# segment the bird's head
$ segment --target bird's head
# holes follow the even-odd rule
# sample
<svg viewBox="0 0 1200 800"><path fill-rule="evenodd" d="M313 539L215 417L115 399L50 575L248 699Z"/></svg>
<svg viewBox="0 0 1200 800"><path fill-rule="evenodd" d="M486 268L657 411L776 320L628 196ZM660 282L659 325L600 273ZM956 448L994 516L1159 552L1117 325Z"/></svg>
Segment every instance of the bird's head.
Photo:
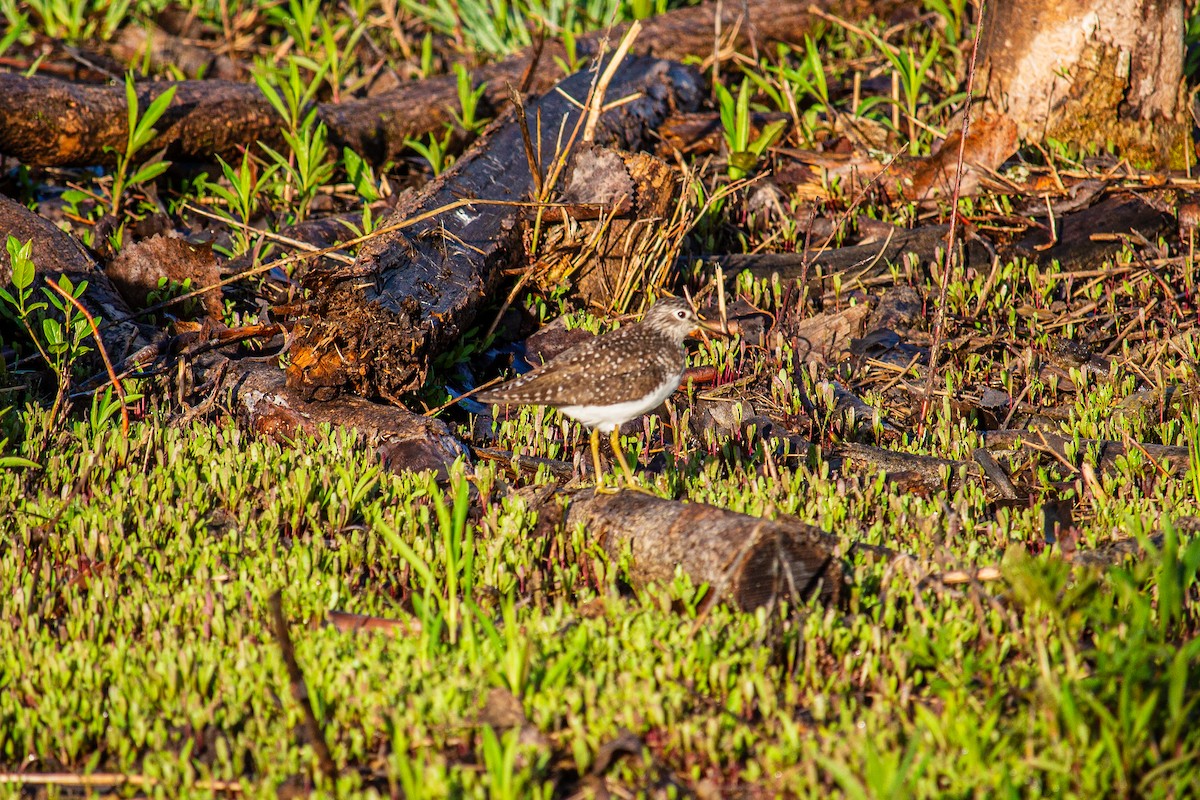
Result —
<svg viewBox="0 0 1200 800"><path fill-rule="evenodd" d="M680 298L664 298L656 302L647 312L641 324L649 325L682 342L686 338L701 329L719 333L725 333L720 324L700 318L687 300Z"/></svg>

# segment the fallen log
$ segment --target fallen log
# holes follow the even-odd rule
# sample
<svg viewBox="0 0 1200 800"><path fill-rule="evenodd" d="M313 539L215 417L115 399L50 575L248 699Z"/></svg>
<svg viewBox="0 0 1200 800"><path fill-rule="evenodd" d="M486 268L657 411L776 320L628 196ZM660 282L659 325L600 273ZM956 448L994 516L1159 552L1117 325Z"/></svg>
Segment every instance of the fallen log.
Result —
<svg viewBox="0 0 1200 800"><path fill-rule="evenodd" d="M884 275L907 254L914 254L921 264L932 263L946 246L949 225L928 225L917 229L898 231L885 241L809 252L746 254L735 254L707 257L708 263L721 265L732 287L739 273L749 271L755 278L770 279L776 274L783 281L806 279L813 291L824 291L824 287L831 284L835 276L841 276L842 291L852 290L857 286ZM979 241L970 241L965 248L963 263L968 267L990 263L991 255Z"/></svg>
<svg viewBox="0 0 1200 800"><path fill-rule="evenodd" d="M154 333L151 329L129 321L131 313L127 304L87 250L73 237L19 203L0 194L0 230L6 238L9 234L22 243L31 242L31 258L40 279L57 281L62 275L76 285L85 280L89 285L79 300L99 324L106 323L100 328L102 341L111 359L118 362L130 353L147 345ZM7 286L11 281L11 264L7 250L0 241L0 286ZM34 300L43 300L39 291Z"/></svg>
<svg viewBox="0 0 1200 800"><path fill-rule="evenodd" d="M113 163L114 152L124 152L127 120L123 86L85 86L45 77L0 73L0 152L33 166L85 166ZM801 41L817 19L809 10L813 5L848 19L860 19L871 13L883 18L902 5L898 0L817 0L812 4L746 0L679 9L646 20L632 53L676 60L713 54L715 33L720 30L728 48ZM138 154L145 159L165 149L167 160L237 158L248 143L260 141L278 149L282 144L278 115L254 84L208 80L142 83L137 89L141 109L172 85L177 95L158 125L159 135ZM351 148L376 164L399 158L406 149L405 138L418 138L452 123L458 104L456 75L445 75L406 84L375 97L318 105L318 119L326 124L332 145ZM486 86L481 113L494 114L508 103L508 86L519 86L530 67L530 54L523 53L475 71L475 81ZM531 92L548 90L560 76L559 61L568 58L561 42L547 41L528 79ZM581 62L598 55L603 40L619 41L625 26L577 38L574 56Z"/></svg>
<svg viewBox="0 0 1200 800"><path fill-rule="evenodd" d="M959 240L962 256L960 268L989 269L994 255L1008 261L1020 257L1045 266L1056 260L1064 271L1096 268L1124 246L1122 237L1141 236L1151 240L1169 228L1170 217L1134 194L1118 194L1056 220L1058 237L1051 242L1048 230L1036 227L1011 244L994 247L978 235ZM840 280L842 293L883 281L891 269L906 256L914 257L923 268L942 259L949 225L929 225L914 229L897 231L884 241L807 252L711 255L705 258L707 265L721 264L731 288L741 272L748 271L757 279L771 279L775 274L783 281L806 279L812 292L827 292L836 275Z"/></svg>
<svg viewBox="0 0 1200 800"><path fill-rule="evenodd" d="M288 374L288 386L305 391L307 397L329 398L348 388L360 396L394 398L423 384L431 359L462 339L496 280L497 266L520 254L522 225L527 210L518 204L534 195L534 182L520 126L511 118L485 135L448 171L399 206L384 224L385 228L413 220L421 221L383 234L363 245L353 266L309 274L306 281L315 299L310 318L299 325ZM672 108L696 106L701 96L700 80L693 71L673 63L644 57L625 60L615 72L607 91L607 98L635 98L601 114L595 142L628 150L639 149ZM526 108L526 118L542 120L534 135L534 153L541 153L544 172L564 138L576 127L594 77L587 71L574 74Z"/></svg>
<svg viewBox="0 0 1200 800"><path fill-rule="evenodd" d="M1148 462L1161 471L1174 470L1181 477L1191 466L1189 448L1185 446L1174 446L1137 442L1130 440L1128 444L1114 441L1080 438L1078 442L1079 448L1075 463L1081 463L1093 450L1096 455L1095 466L1109 473L1118 469L1117 458L1127 458L1132 452L1139 452ZM983 433L985 446L989 450L1021 449L1051 453L1059 460L1068 463L1072 461L1066 449L1071 440L1051 431L1003 429Z"/></svg>
<svg viewBox="0 0 1200 800"><path fill-rule="evenodd" d="M679 502L630 491L599 495L587 490L572 496L563 521L570 527L582 525L592 541L596 541L613 560L631 552L630 577L638 587L651 583L666 585L674 579L677 566L698 586L708 584L710 601L725 601L747 611L780 602L799 603L814 595L824 602L836 602L846 578L837 538L815 527L796 522L772 521L740 514L704 504Z"/></svg>
<svg viewBox="0 0 1200 800"><path fill-rule="evenodd" d="M204 372L211 375L218 369L225 370L213 391L217 397L227 397L238 418L252 431L286 443L299 433L319 437L321 423L329 423L335 428L356 430L366 445L377 450L385 467L391 471L434 470L441 476L448 475L448 468L457 458L469 458L467 450L442 421L425 417L398 407L378 404L348 396L321 403L310 403L286 387L284 372L273 363L248 360L225 361L219 356L204 367Z"/></svg>

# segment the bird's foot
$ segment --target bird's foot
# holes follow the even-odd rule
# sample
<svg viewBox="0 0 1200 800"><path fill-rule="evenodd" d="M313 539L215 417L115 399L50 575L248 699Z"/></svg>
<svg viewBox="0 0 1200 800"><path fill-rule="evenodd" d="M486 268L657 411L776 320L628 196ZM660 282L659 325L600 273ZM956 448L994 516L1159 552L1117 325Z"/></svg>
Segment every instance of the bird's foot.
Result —
<svg viewBox="0 0 1200 800"><path fill-rule="evenodd" d="M626 481L621 489L624 491L630 491L649 496L658 497L657 493L652 490L632 481Z"/></svg>
<svg viewBox="0 0 1200 800"><path fill-rule="evenodd" d="M594 495L610 495L619 494L625 492L633 492L650 496L658 496L655 492L648 488L642 486L634 479L628 477L614 485L610 485L602 481L597 482L593 490Z"/></svg>

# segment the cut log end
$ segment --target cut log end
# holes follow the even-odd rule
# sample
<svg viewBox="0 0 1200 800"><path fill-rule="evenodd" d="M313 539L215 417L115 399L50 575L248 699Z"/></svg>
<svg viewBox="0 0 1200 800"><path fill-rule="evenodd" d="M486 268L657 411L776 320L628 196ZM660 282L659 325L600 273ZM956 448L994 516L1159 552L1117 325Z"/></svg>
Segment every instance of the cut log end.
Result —
<svg viewBox="0 0 1200 800"><path fill-rule="evenodd" d="M629 574L636 586L670 583L679 567L696 586L708 584L710 601L724 601L746 611L780 602L801 603L815 596L824 602L837 602L846 576L836 538L814 527L795 522L765 520L702 504L685 503L629 492L601 496L586 491L574 497L566 514L567 525L583 525L591 539L601 545L609 556L617 559L627 551L633 556Z"/></svg>

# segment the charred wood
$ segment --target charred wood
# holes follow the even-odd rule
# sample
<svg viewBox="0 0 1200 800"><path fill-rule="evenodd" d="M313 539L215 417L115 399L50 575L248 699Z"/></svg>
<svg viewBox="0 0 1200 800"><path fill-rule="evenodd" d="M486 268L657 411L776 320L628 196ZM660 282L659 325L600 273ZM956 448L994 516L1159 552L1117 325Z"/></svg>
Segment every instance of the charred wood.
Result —
<svg viewBox="0 0 1200 800"><path fill-rule="evenodd" d="M316 299L310 319L299 330L288 379L289 386L303 390L308 397L330 397L347 388L360 395L392 398L422 386L432 358L463 338L496 281L497 267L512 260L520 251L523 218L528 211L518 205L490 205L488 201L517 204L531 198L534 184L519 126L511 119L495 126L449 170L395 210L384 226L417 220L413 225L381 235L363 246L354 265L327 273L313 273L306 281ZM701 94L696 73L673 63L637 57L621 64L608 89L608 97L637 97L602 114L596 136L599 143L631 150L638 149L672 108L695 106ZM594 76L583 71L568 78L528 107L527 118L541 118L539 149L547 163L557 151L559 130L570 132L576 125Z"/></svg>

